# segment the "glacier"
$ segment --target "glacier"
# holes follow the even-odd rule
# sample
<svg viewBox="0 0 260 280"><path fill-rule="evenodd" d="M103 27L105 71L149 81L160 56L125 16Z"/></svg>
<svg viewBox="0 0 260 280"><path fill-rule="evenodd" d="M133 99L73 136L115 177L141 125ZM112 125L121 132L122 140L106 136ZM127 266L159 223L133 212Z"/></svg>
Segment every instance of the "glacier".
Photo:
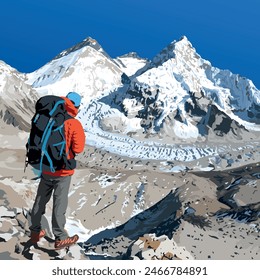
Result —
<svg viewBox="0 0 260 280"><path fill-rule="evenodd" d="M260 92L254 85L252 81L226 70L222 70L212 66L210 62L199 55L187 38L183 37L172 42L162 50L152 59L141 58L134 52L112 59L104 50L97 41L89 37L72 47L63 51L49 62L39 69L31 73L19 73L14 69L5 66L3 73L8 73L35 96L32 101L45 94L65 95L70 91L78 91L82 97L82 103L78 116L84 127L87 137L86 144L127 157L164 161L176 161L177 166L181 166L181 162L195 162L199 159L206 158L205 166L200 168L207 168L211 157L217 157L230 149L230 144L234 144L236 148L243 147L249 148L252 144L258 146L260 126ZM5 76L0 74L0 87L5 87ZM26 119L29 127L28 115Z"/></svg>

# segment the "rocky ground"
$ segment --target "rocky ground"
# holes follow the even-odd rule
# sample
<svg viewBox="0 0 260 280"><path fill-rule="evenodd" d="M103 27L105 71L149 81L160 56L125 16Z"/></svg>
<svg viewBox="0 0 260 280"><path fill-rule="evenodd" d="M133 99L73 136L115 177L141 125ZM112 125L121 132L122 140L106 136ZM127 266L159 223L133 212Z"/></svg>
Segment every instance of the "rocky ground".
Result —
<svg viewBox="0 0 260 280"><path fill-rule="evenodd" d="M15 149L8 146L0 149L0 259L128 259L141 260L146 259L165 260L174 259L178 260L189 259L260 259L260 249L259 245L260 229L260 168L259 161L214 170L204 172L190 169L182 172L164 172L165 163L123 158L91 147L86 147L85 154L88 158L87 163L81 163L73 178L70 190L67 227L69 234L79 233L80 242L68 251L64 250L57 251L53 250L53 237L50 229L51 201L47 206L44 226L48 235L40 241L37 246L32 246L29 241L30 213L39 181L31 179L35 177L29 167L24 173L24 150L22 144ZM241 155L237 154L235 158L244 158L243 150Z"/></svg>

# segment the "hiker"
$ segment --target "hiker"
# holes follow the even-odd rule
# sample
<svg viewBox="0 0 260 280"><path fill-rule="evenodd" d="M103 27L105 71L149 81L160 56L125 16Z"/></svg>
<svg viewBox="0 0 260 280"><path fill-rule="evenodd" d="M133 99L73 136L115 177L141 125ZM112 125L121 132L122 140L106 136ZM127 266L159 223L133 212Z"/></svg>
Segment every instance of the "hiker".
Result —
<svg viewBox="0 0 260 280"><path fill-rule="evenodd" d="M68 194L72 176L74 172L75 165L69 168L62 168L58 170L42 170L41 177L31 215L31 224L30 228L31 232L31 243L36 244L46 233L41 224L41 220L42 216L45 212L45 208L53 193L52 225L52 230L55 237L55 249L64 248L76 243L79 239L78 235L69 236L65 229L66 218L65 215L68 204ZM76 154L83 152L85 141L85 134L82 126L79 120L75 119L80 105L81 99L80 94L73 92L69 92L66 97L61 97L65 102L64 104L65 110L70 117L64 121L64 137L66 141L66 156L68 159L73 161Z"/></svg>

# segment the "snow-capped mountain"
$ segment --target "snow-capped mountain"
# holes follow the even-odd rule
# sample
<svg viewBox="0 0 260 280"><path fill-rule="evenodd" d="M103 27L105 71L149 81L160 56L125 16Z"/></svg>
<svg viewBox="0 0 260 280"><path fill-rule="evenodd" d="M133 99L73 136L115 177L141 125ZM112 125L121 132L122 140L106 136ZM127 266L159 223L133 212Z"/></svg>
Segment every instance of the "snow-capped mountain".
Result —
<svg viewBox="0 0 260 280"><path fill-rule="evenodd" d="M134 52L112 59L103 49L96 40L89 38L62 52L44 66L32 73L21 75L26 83L41 95L48 94L65 95L70 91L77 91L83 96L81 109L79 116L88 135L87 144L107 149L110 151L132 157L179 160L193 160L197 158L219 154L218 148L213 145L207 148L198 148L202 143L245 142L257 140L260 129L260 93L251 81L227 70L221 70L212 66L210 62L200 57L186 37L182 37L179 41L174 41L156 55L151 61L141 58ZM186 146L185 151L179 145L192 145Z"/></svg>
<svg viewBox="0 0 260 280"><path fill-rule="evenodd" d="M250 122L259 124L259 111L260 97L260 93L253 84L252 81L234 74L227 70L222 70L211 66L210 62L201 58L185 36L178 41L173 42L159 53L153 60L150 69L146 71L141 75L137 77L138 82L148 85L150 87L158 88L164 100L168 99L167 109L175 104L176 108L181 104L184 99L189 99L189 92L194 93L200 97L204 96L209 100L215 104L222 110L229 114L234 119L240 121L237 116L246 122L244 124L250 126ZM179 108L183 111L183 108Z"/></svg>
<svg viewBox="0 0 260 280"><path fill-rule="evenodd" d="M88 142L95 146L104 147L110 151L132 157L178 160L193 160L201 157L219 154L218 145L213 144L214 148L197 150L201 143L245 142L257 140L260 129L259 122L259 92L250 80L233 74L229 71L212 67L210 63L199 56L185 36L178 41L173 42L156 56L151 62L147 61L136 71L128 73L121 86L111 93L93 101L89 106L82 110L80 116L88 133ZM195 143L192 147L181 148L177 145Z"/></svg>
<svg viewBox="0 0 260 280"><path fill-rule="evenodd" d="M121 77L123 72L115 62L108 55L94 39L88 37L86 40L62 52L51 61L36 71L27 75L27 83L31 85L42 95L48 94L61 95L65 95L70 91L78 91L83 97L83 103L88 104L92 99L96 99L103 95L108 93L114 90L121 85Z"/></svg>
<svg viewBox="0 0 260 280"><path fill-rule="evenodd" d="M5 123L10 124L21 129L22 130L29 131L30 127L31 119L34 112L34 104L38 97L37 92L31 88L31 86L25 83L25 75L20 73L15 69L11 67L2 61L0 61L0 101L1 99L0 108L0 117Z"/></svg>

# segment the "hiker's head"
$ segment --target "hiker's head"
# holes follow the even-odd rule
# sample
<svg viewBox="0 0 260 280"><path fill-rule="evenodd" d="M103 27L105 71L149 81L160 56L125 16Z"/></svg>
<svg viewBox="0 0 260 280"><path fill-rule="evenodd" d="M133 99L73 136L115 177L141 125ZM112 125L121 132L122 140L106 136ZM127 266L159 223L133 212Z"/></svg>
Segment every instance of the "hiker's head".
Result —
<svg viewBox="0 0 260 280"><path fill-rule="evenodd" d="M75 107L78 108L80 105L81 101L81 97L78 93L74 92L69 92L66 97L71 100Z"/></svg>

